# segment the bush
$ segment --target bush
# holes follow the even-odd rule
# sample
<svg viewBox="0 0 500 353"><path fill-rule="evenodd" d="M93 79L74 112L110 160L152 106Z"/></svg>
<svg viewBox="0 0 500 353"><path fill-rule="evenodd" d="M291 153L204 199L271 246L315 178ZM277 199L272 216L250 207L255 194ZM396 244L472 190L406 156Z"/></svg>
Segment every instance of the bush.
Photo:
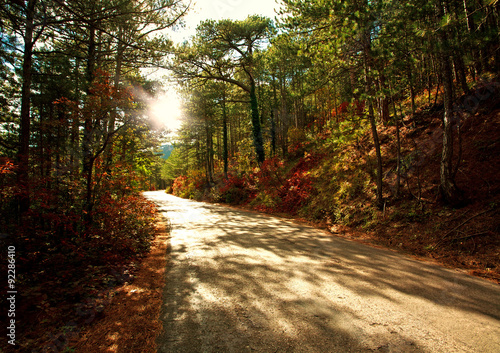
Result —
<svg viewBox="0 0 500 353"><path fill-rule="evenodd" d="M124 185L120 193L108 190L95 193L94 206L89 216L84 209L83 183L76 181L57 184L55 179L32 179L31 188L31 208L24 216L22 224L17 225L11 221L8 227L2 227L1 233L11 234L7 239L0 239L0 246L15 246L19 285L26 289L25 294L27 301L35 301L39 292L51 292L51 297L54 302L63 300L78 301L82 296L87 295L91 289L99 286L101 276L96 276L94 269L100 268L103 273L110 269L122 266L145 254L149 249L151 241L155 234L155 207L138 193L134 193ZM5 201L12 202L16 195L3 194ZM84 219L89 223L85 224Z"/></svg>
<svg viewBox="0 0 500 353"><path fill-rule="evenodd" d="M206 184L206 179L203 171L196 170L192 171L189 171L187 175L180 176L175 179L172 186L172 194L179 197L189 199L193 199L200 200L203 194L203 190Z"/></svg>
<svg viewBox="0 0 500 353"><path fill-rule="evenodd" d="M172 193L174 196L183 197L184 193L187 188L188 181L187 176L177 176L179 177L175 178L172 186Z"/></svg>
<svg viewBox="0 0 500 353"><path fill-rule="evenodd" d="M110 194L106 194L101 199L98 206L94 210L93 224L90 232L90 242L100 258L100 261L105 262L110 260L125 259L146 253L149 249L150 243L154 236L155 232L155 217L156 209L154 205L137 194L133 194L118 198Z"/></svg>
<svg viewBox="0 0 500 353"><path fill-rule="evenodd" d="M273 196L269 193L264 191L260 191L255 197L250 204L253 208L259 211L272 213L278 211L278 206L280 202L279 198Z"/></svg>
<svg viewBox="0 0 500 353"><path fill-rule="evenodd" d="M322 158L321 154L316 155L306 154L290 171L287 175L286 179L279 192L281 203L280 207L282 211L292 214L296 214L299 209L307 204L311 196L317 192L314 186L314 179L311 175L310 170L319 163Z"/></svg>
<svg viewBox="0 0 500 353"><path fill-rule="evenodd" d="M252 198L252 194L250 186L248 182L244 177L240 177L235 175L229 174L227 179L223 180L223 186L220 188L218 198L219 196L219 201L235 205L244 203L248 201Z"/></svg>
<svg viewBox="0 0 500 353"><path fill-rule="evenodd" d="M280 190L284 183L284 173L285 175L284 163L277 157L271 157L273 158L266 159L257 170L257 171L253 176L255 180L255 184L259 186L260 190L270 194L274 197L277 197Z"/></svg>

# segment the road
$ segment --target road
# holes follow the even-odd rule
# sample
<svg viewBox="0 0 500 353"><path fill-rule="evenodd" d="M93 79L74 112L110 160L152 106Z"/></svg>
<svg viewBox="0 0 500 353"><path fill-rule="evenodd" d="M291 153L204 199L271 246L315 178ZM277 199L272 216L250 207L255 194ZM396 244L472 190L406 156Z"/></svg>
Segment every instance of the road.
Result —
<svg viewBox="0 0 500 353"><path fill-rule="evenodd" d="M159 339L159 352L169 353L178 352L319 352L481 352L500 353L500 286L459 272L416 260L390 250L376 248L337 237L324 231L271 216L176 198L163 192L149 192L144 195L158 204L161 212L165 212L172 225L168 254L167 285L164 294L165 301L162 316L164 331Z"/></svg>

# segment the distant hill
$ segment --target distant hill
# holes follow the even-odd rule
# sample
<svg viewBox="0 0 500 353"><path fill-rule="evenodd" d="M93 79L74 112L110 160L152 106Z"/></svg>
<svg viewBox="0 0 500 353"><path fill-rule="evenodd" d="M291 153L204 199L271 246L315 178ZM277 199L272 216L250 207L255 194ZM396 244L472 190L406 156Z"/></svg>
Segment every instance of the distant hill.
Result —
<svg viewBox="0 0 500 353"><path fill-rule="evenodd" d="M163 159L167 160L170 156L174 148L174 146L170 145L165 145L161 146L161 151L162 159Z"/></svg>

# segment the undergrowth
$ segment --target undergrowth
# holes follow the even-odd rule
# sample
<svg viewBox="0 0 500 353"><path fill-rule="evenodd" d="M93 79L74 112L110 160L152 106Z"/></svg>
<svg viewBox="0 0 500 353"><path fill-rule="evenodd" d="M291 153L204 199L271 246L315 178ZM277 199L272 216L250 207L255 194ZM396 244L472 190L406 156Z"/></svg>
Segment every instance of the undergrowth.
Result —
<svg viewBox="0 0 500 353"><path fill-rule="evenodd" d="M133 182L137 176L117 169L116 175L110 175L108 171L96 169L96 176L102 180L92 199L94 206L90 214L85 211L83 185L80 181L62 183L50 178L32 180L30 187L31 207L19 225L5 217L0 221L3 232L0 244L3 249L15 247L16 287L20 292L16 314L18 336L23 338L23 349L30 351L39 344L37 327L41 323L55 329L67 321L87 320L81 315L80 304L94 297L102 290L125 280L128 276L123 275L132 264L147 253L155 233L156 207L141 196ZM13 204L16 196L20 191L12 187L5 187L0 192L3 208ZM0 184L9 185L13 176L5 172L0 178ZM1 270L7 273L7 261L1 261ZM3 308L7 307L4 296L0 303ZM10 210L4 209L2 214L9 214Z"/></svg>

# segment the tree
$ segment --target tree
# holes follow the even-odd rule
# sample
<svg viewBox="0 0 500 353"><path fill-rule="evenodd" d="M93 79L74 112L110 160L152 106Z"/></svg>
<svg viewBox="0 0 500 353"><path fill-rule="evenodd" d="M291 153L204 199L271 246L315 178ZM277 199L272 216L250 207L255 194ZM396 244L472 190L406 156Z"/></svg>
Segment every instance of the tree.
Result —
<svg viewBox="0 0 500 353"><path fill-rule="evenodd" d="M1 11L2 17L8 18L9 22L9 31L18 35L22 38L23 42L22 67L22 78L20 120L19 146L17 154L17 179L18 185L25 191L20 193L19 202L19 212L22 216L29 209L30 203L29 183L30 137L30 129L31 121L30 116L31 94L32 70L32 61L34 45L40 37L45 27L47 8L47 4L41 4L36 0L30 0L23 2L2 3Z"/></svg>
<svg viewBox="0 0 500 353"><path fill-rule="evenodd" d="M17 51L18 44L15 36L9 33L7 29L2 26L2 22L0 22L0 79L3 83L0 88L0 148L1 154L13 159L18 149L18 137L16 127L19 122L19 116L16 112L20 111L20 92L21 92L15 70L16 65L21 57Z"/></svg>
<svg viewBox="0 0 500 353"><path fill-rule="evenodd" d="M259 110L259 106L256 88L255 55L262 43L268 39L272 31L272 24L270 20L259 16L251 16L243 21L222 20L218 22L212 21L203 22L197 29L197 35L194 39L192 45L185 44L177 49L177 56L170 68L180 80L200 79L201 82L213 80L226 82L237 86L249 95L254 146L258 162L262 163L265 159L264 145Z"/></svg>
<svg viewBox="0 0 500 353"><path fill-rule="evenodd" d="M174 25L185 14L187 7L180 1L161 0L157 1L99 0L90 2L77 0L69 2L60 0L43 1L29 0L28 1L1 2L0 13L2 32L2 46L7 45L12 52L21 51L21 82L18 138L20 142L12 147L10 141L1 141L4 148L16 148L18 164L17 173L18 184L21 189L18 205L20 214L24 214L30 207L30 169L33 165L30 156L34 136L39 135L41 143L49 140L42 138L50 132L33 131L33 123L48 127L47 122L55 122L53 100L63 97L80 102L88 95L97 68L114 73L114 83L117 87L124 76L138 76L140 67L159 65L171 42L162 35L155 35L158 31ZM92 121L86 120L83 125L83 133L80 137L80 121L72 118L71 135L71 161L79 160L85 173L90 173L92 136L100 126L92 125ZM53 78L59 74L66 83L67 74L71 72L72 84L65 86L68 90L63 92L61 86L49 93L48 87ZM40 151L55 151L56 159L67 146L62 142L67 134L59 134L54 148L40 146ZM37 86L37 108L43 108L38 112L32 112L33 86L34 82ZM101 130L105 135L115 131L113 115L107 127ZM58 73L53 63L63 62L66 67ZM42 159L50 162L50 153L40 152ZM82 158L80 160L77 143L81 143ZM12 73L18 64L13 63ZM61 96L54 97L56 90ZM110 148L105 152L111 156ZM9 140L15 134L8 134ZM21 46L15 40L21 41Z"/></svg>
<svg viewBox="0 0 500 353"><path fill-rule="evenodd" d="M287 33L283 33L273 38L270 45L262 55L263 59L261 80L266 83L261 85L267 91L267 97L270 107L272 152L276 150L276 144L280 144L282 157L287 156L289 130L294 124L296 128L305 129L307 125L304 103L304 97L322 85L317 83L314 76L310 74L311 62L307 56L300 55L301 47L301 39Z"/></svg>
<svg viewBox="0 0 500 353"><path fill-rule="evenodd" d="M222 93L221 106L222 110L223 140L223 164L224 176L227 180L228 174L228 159L229 155L228 144L228 130L227 111L227 106L226 108L227 101L227 96L225 84L223 82L222 87Z"/></svg>
<svg viewBox="0 0 500 353"><path fill-rule="evenodd" d="M380 93L374 89L374 82L380 81L379 72L375 64L377 60L375 51L372 43L385 23L380 23L381 2L377 1L371 2L361 0L348 3L334 0L326 1L314 1L286 0L283 12L292 15L283 19L283 26L302 38L303 52L312 58L313 62L328 60L333 76L339 76L344 72L349 73L350 79L346 82L351 85L346 91L352 91L351 100L362 99L367 101L368 110L367 115L370 123L377 161L376 176L376 203L378 207L383 207L382 159L374 111L374 100Z"/></svg>
<svg viewBox="0 0 500 353"><path fill-rule="evenodd" d="M451 54L448 36L448 29L445 27L438 28L437 41L438 39L437 56L440 63L444 92L443 140L443 145L440 169L440 189L443 197L446 202L452 205L458 205L462 202L461 198L461 194L455 183L453 173L453 135L452 131L454 118L453 103L453 82L450 59ZM442 0L436 0L435 5L437 23L442 20L445 12Z"/></svg>

